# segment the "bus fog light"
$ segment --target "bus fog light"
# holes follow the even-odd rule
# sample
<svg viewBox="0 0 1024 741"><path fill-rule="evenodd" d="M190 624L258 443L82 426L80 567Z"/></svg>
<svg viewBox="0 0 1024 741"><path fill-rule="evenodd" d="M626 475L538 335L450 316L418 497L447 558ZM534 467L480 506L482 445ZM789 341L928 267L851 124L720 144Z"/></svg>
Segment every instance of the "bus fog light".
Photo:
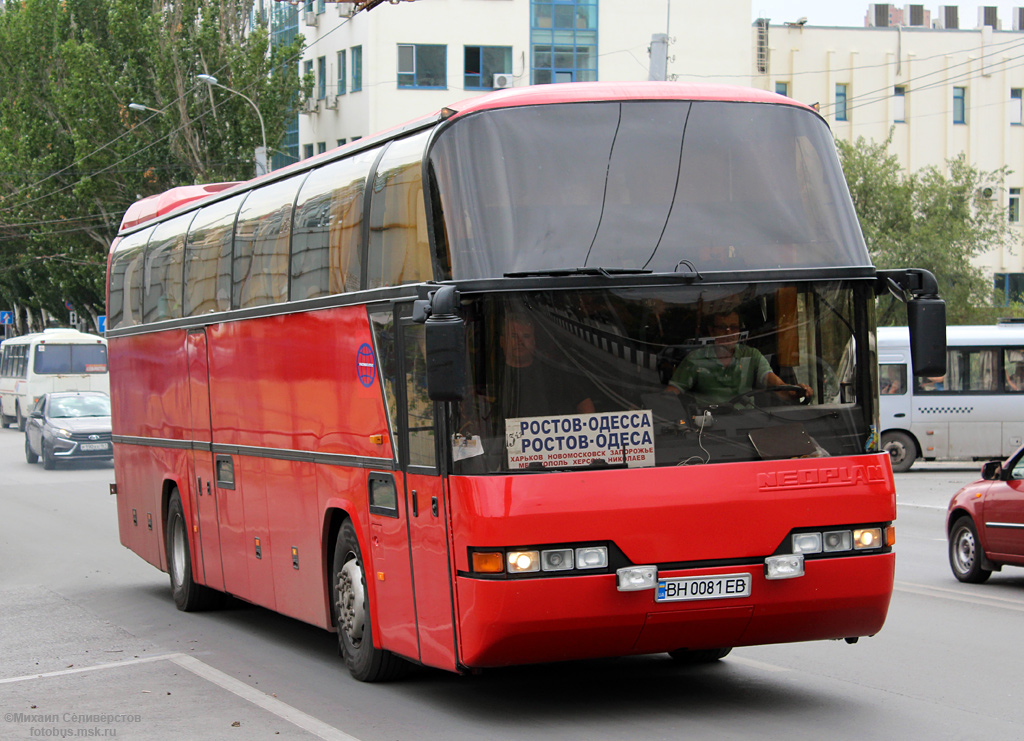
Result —
<svg viewBox="0 0 1024 741"><path fill-rule="evenodd" d="M857 550L877 548L883 546L881 528L864 528L854 530L853 534L854 548Z"/></svg>
<svg viewBox="0 0 1024 741"><path fill-rule="evenodd" d="M804 576L804 558L802 554L794 554L792 555L785 555L768 557L765 561L765 574L766 578L772 580L794 578Z"/></svg>
<svg viewBox="0 0 1024 741"><path fill-rule="evenodd" d="M569 570L573 569L574 564L573 549L558 549L556 550L546 550L541 552L541 566L543 571L556 571Z"/></svg>
<svg viewBox="0 0 1024 741"><path fill-rule="evenodd" d="M852 533L849 531L833 531L824 533L824 552L835 552L852 550Z"/></svg>
<svg viewBox="0 0 1024 741"><path fill-rule="evenodd" d="M792 536L792 549L794 553L819 553L822 549L822 534L817 532L811 532L809 533L797 533Z"/></svg>
<svg viewBox="0 0 1024 741"><path fill-rule="evenodd" d="M655 588L657 580L657 566L634 566L619 569L616 571L618 591L637 591Z"/></svg>
<svg viewBox="0 0 1024 741"><path fill-rule="evenodd" d="M535 572L540 570L540 551L509 551L507 555L507 567L509 573L518 573Z"/></svg>
<svg viewBox="0 0 1024 741"><path fill-rule="evenodd" d="M576 569L588 569L605 568L608 564L608 557L607 548L603 546L597 546L593 547L584 547L575 549Z"/></svg>

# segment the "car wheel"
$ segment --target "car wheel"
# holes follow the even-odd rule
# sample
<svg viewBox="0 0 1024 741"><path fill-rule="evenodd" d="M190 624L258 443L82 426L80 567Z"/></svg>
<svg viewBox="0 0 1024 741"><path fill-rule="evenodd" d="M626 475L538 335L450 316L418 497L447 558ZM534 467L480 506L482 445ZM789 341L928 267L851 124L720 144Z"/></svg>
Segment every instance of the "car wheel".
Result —
<svg viewBox="0 0 1024 741"><path fill-rule="evenodd" d="M221 596L218 592L196 582L193 578L187 525L184 515L179 490L173 489L169 503L165 537L166 552L172 595L178 610L189 612L205 610L215 606Z"/></svg>
<svg viewBox="0 0 1024 741"><path fill-rule="evenodd" d="M698 650L680 649L668 652L669 656L677 662L686 665L696 665L713 663L725 657L731 652L732 648L722 648L720 649L710 649Z"/></svg>
<svg viewBox="0 0 1024 741"><path fill-rule="evenodd" d="M56 467L56 460L50 448L46 444L43 440L42 447L43 468L46 470L54 470Z"/></svg>
<svg viewBox="0 0 1024 741"><path fill-rule="evenodd" d="M388 681L397 678L406 671L408 664L390 652L374 647L367 587L360 549L351 520L345 520L338 535L332 561L332 608L337 629L340 652L352 676L359 681L370 682Z"/></svg>
<svg viewBox="0 0 1024 741"><path fill-rule="evenodd" d="M38 462L38 455L32 451L27 434L25 440L25 453L26 461L30 464L34 464Z"/></svg>
<svg viewBox="0 0 1024 741"><path fill-rule="evenodd" d="M16 413L15 420L19 431L24 432L26 424L26 418L22 414L20 404L16 403Z"/></svg>
<svg viewBox="0 0 1024 741"><path fill-rule="evenodd" d="M984 583L990 576L992 571L982 568L982 558L984 554L981 550L976 529L970 517L961 515L955 522L950 532L949 539L949 559L952 570L955 576L959 581L969 583Z"/></svg>
<svg viewBox="0 0 1024 741"><path fill-rule="evenodd" d="M903 432L891 431L883 434L881 440L881 446L883 450L889 453L892 470L900 473L908 471L916 460L918 453L916 445L911 437Z"/></svg>

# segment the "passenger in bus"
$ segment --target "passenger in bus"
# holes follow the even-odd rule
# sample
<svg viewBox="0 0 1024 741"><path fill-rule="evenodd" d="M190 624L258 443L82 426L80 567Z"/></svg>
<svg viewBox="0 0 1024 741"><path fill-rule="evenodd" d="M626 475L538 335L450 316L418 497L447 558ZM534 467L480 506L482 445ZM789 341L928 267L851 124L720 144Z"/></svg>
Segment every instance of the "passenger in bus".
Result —
<svg viewBox="0 0 1024 741"><path fill-rule="evenodd" d="M497 382L503 418L529 417L579 413L592 413L596 411L589 384L582 375L575 376L538 355L535 325L532 319L524 314L509 314L505 320L500 337L500 345L505 359Z"/></svg>
<svg viewBox="0 0 1024 741"><path fill-rule="evenodd" d="M1016 363L1012 371L1008 371L1006 378L1007 389L1011 391L1024 391L1024 363Z"/></svg>
<svg viewBox="0 0 1024 741"><path fill-rule="evenodd" d="M715 341L688 354L680 363L673 374L667 390L673 394L693 393L700 402L713 404L729 402L739 395L754 390L789 385L773 371L764 356L756 349L739 342L741 326L738 311L726 311L710 317L706 327ZM809 400L813 394L812 387L797 383L803 389L802 394L795 391L781 392L794 399L802 396Z"/></svg>

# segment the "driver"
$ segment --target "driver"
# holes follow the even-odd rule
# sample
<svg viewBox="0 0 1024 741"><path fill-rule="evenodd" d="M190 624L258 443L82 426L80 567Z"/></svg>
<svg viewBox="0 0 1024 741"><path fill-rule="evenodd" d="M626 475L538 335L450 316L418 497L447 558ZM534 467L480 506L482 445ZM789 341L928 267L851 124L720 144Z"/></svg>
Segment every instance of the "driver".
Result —
<svg viewBox="0 0 1024 741"><path fill-rule="evenodd" d="M764 356L756 349L739 343L740 321L737 311L727 311L711 317L709 328L714 342L691 352L682 360L674 372L667 388L672 393L692 392L701 402L712 404L728 402L739 395L753 390L789 385L773 371ZM813 391L809 386L799 383L802 393L792 390L779 393L788 393L793 399L801 397L811 398Z"/></svg>

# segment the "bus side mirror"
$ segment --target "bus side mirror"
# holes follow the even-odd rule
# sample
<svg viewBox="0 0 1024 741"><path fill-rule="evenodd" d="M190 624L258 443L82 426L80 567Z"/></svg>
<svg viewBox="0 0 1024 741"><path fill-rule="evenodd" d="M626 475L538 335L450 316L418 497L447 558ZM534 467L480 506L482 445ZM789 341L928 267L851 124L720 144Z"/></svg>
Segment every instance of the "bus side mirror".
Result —
<svg viewBox="0 0 1024 741"><path fill-rule="evenodd" d="M914 298L907 303L908 322L912 365L915 375L936 377L946 375L946 333L945 304L943 300L938 298Z"/></svg>
<svg viewBox="0 0 1024 741"><path fill-rule="evenodd" d="M427 388L429 398L434 401L462 401L466 396L466 328L464 319L457 313L459 300L457 290L452 286L443 286L433 293L425 307L419 300L420 312L425 315L425 337Z"/></svg>
<svg viewBox="0 0 1024 741"><path fill-rule="evenodd" d="M1002 470L1001 465L1001 461L997 460L993 460L983 464L981 471L981 475L982 479L992 481L1001 479Z"/></svg>

